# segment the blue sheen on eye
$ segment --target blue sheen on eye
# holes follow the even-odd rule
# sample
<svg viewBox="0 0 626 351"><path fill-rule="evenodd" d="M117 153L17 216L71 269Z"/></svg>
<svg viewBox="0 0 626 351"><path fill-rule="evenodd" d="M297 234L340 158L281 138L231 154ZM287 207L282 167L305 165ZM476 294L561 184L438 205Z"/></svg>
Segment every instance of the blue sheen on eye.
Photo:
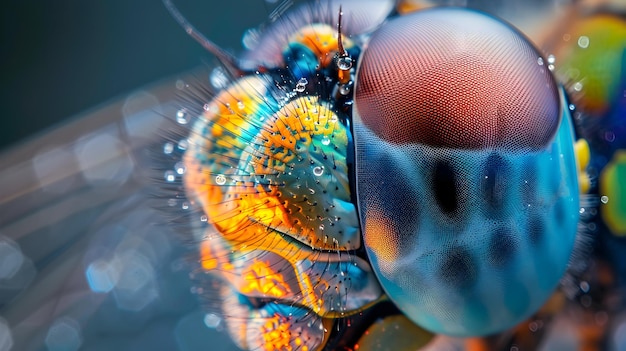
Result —
<svg viewBox="0 0 626 351"><path fill-rule="evenodd" d="M417 144L392 144L379 139L361 124L356 123L358 197L361 203L368 202L360 210L367 253L379 280L392 301L411 319L419 325L434 332L460 336L486 335L512 327L536 311L554 291L568 264L577 232L579 198L573 144L573 129L569 110L564 108L556 138L543 150L529 152L497 151L498 164L507 167L489 167L494 161L494 150L469 150L438 148ZM457 203L458 207L451 212L436 201L437 193L433 186L433 165L445 159L454 175L447 187L457 187L456 192L464 194ZM507 171L508 177L499 180L507 190L507 196L499 199L501 207L494 209L485 192L484 177L495 177L500 169ZM397 193L406 186L419 189L421 196L407 203L393 203L408 198ZM380 210L390 206L419 208L412 219L399 215L407 211L388 212ZM384 156L407 164L383 169L380 160ZM411 235L399 235L400 228L415 228ZM533 164L534 174L523 173L528 164ZM530 190L524 188L531 177L533 186ZM387 246L381 245L381 240L390 242ZM416 220L421 224L417 227L412 225Z"/></svg>

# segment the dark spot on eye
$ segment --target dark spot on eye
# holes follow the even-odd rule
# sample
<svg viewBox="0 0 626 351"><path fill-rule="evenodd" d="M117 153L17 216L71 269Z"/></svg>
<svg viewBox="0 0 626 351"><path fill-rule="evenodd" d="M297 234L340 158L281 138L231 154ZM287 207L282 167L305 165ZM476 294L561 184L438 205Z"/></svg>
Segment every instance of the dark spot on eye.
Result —
<svg viewBox="0 0 626 351"><path fill-rule="evenodd" d="M390 225L389 231L396 236L395 240L406 243L406 247L412 247L418 230L420 215L420 198L414 183L410 181L410 177L405 173L406 171L399 167L395 159L391 157L381 157L370 165L374 166L373 174L385 174L385 191L380 191L378 197L374 200L379 204L376 207L380 212L379 216L387 220Z"/></svg>
<svg viewBox="0 0 626 351"><path fill-rule="evenodd" d="M492 234L488 249L488 258L491 265L498 267L502 267L513 258L513 256L518 248L517 240L513 232L509 228L503 227L498 227Z"/></svg>
<svg viewBox="0 0 626 351"><path fill-rule="evenodd" d="M433 175L433 185L435 198L437 203L443 212L449 214L455 211L458 206L458 197L456 179L456 175L452 165L445 161L440 161L436 163Z"/></svg>
<svg viewBox="0 0 626 351"><path fill-rule="evenodd" d="M567 207L564 199L559 200L555 205L554 212L554 216L556 223L562 224L566 223L568 215L567 214Z"/></svg>
<svg viewBox="0 0 626 351"><path fill-rule="evenodd" d="M476 281L478 274L476 263L468 250L462 247L456 247L443 254L447 257L445 257L439 271L440 278L448 285L455 288L467 288L473 285Z"/></svg>
<svg viewBox="0 0 626 351"><path fill-rule="evenodd" d="M563 175L562 171L563 169L558 166L561 158L561 149L557 147L553 147L551 155L554 161L553 162L555 168L549 175L549 179L548 179L550 186L550 190L554 192L554 193L558 193L562 183L562 175Z"/></svg>
<svg viewBox="0 0 626 351"><path fill-rule="evenodd" d="M540 215L532 215L528 223L528 236L531 244L535 246L539 245L544 237L546 229L543 221L542 220Z"/></svg>
<svg viewBox="0 0 626 351"><path fill-rule="evenodd" d="M505 213L506 203L508 196L508 189L506 181L511 178L512 172L512 167L509 162L500 155L496 153L492 153L486 160L484 166L483 176L481 180L481 195L485 204L485 208L488 217L495 218L500 218Z"/></svg>

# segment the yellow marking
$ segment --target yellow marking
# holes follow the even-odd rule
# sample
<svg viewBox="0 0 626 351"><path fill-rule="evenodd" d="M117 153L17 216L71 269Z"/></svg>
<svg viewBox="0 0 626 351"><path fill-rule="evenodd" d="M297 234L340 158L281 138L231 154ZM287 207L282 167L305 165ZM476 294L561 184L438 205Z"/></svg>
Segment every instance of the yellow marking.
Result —
<svg viewBox="0 0 626 351"><path fill-rule="evenodd" d="M436 6L431 1L425 0L399 0L396 7L398 13L402 14L402 15L421 10L431 7Z"/></svg>
<svg viewBox="0 0 626 351"><path fill-rule="evenodd" d="M325 24L315 24L304 27L290 37L288 42L297 42L309 48L319 59L321 67L326 67L333 62L334 57L338 52L338 48L337 29ZM348 49L354 46L353 42L348 38L342 34L342 42L345 49Z"/></svg>
<svg viewBox="0 0 626 351"><path fill-rule="evenodd" d="M373 250L382 268L391 263L395 263L398 258L398 253L399 251L395 240L392 239L396 236L388 229L392 228L392 221L385 216L374 206L370 206L368 209L366 225L364 232L371 233L376 233L376 235L368 235L365 242L366 246Z"/></svg>
<svg viewBox="0 0 626 351"><path fill-rule="evenodd" d="M392 315L376 321L362 334L360 338L354 346L354 350L365 351L381 350L381 346L394 345L390 350L420 350L430 343L434 336L432 333L421 328L411 321L404 315Z"/></svg>
<svg viewBox="0 0 626 351"><path fill-rule="evenodd" d="M265 351L293 351L291 344L291 334L290 329L291 325L285 320L276 314L266 322L263 328L262 333L265 344Z"/></svg>
<svg viewBox="0 0 626 351"><path fill-rule="evenodd" d="M589 163L590 157L590 151L589 146L586 140L581 138L575 142L574 148L575 152L577 165L578 169L578 176L579 188L581 193L587 193L590 188L590 178L587 172L587 167Z"/></svg>
<svg viewBox="0 0 626 351"><path fill-rule="evenodd" d="M283 258L293 266L300 261L311 258L312 251L294 245L275 229L286 230L303 241L307 240L318 247L336 249L333 240L321 244L314 230L301 223L295 227L287 208L292 202L280 193L280 185L260 185L237 173L242 171L260 174L274 173L286 170L289 160L309 149L313 141L326 137L331 138L334 147L347 149L348 136L337 115L315 97L303 97L294 100L272 115L266 115L262 125L253 128L251 117L265 104L259 96L265 88L263 79L245 78L217 96L198 123L189 139L189 147L183 158L187 170L184 176L184 184L190 200L197 202L228 247L216 247L205 240L200 246L201 265L204 270L218 270L234 274L242 273L238 278L228 279L244 294L257 291L279 299L294 294L282 274L273 271L267 263L259 261L243 271L229 262L230 252L253 252L260 250L274 253ZM303 273L299 283L305 306L324 316L336 312L324 310L323 293L316 292L308 274ZM337 158L336 163L338 167L345 167L345 161ZM256 136L247 135L253 129L260 129ZM276 330L270 336L280 339L280 333ZM216 179L218 175L227 179L225 183ZM321 281L319 287L329 284ZM296 143L301 147L296 151Z"/></svg>
<svg viewBox="0 0 626 351"><path fill-rule="evenodd" d="M338 78L339 82L343 84L348 83L351 79L351 74L349 70L339 70L338 73Z"/></svg>
<svg viewBox="0 0 626 351"><path fill-rule="evenodd" d="M316 296L314 286L310 278L309 274L304 274L299 275L298 280L301 289L303 304L318 314L323 314L322 312L329 312L325 310L322 311L323 303L323 299ZM324 284L327 286L329 284Z"/></svg>
<svg viewBox="0 0 626 351"><path fill-rule="evenodd" d="M626 236L626 186L624 182L626 178L626 150L622 149L615 152L612 159L603 170L600 176L600 193L603 204L601 208L601 212L603 219L608 227L614 235L622 236Z"/></svg>
<svg viewBox="0 0 626 351"><path fill-rule="evenodd" d="M274 271L268 263L255 259L253 263L243 274L243 279L248 283L241 288L242 293L247 294L256 291L260 292L265 295L277 298L281 298L291 293L289 286L285 281L283 275Z"/></svg>
<svg viewBox="0 0 626 351"><path fill-rule="evenodd" d="M234 185L224 186L215 183L215 170L206 169L195 160L194 149L185 154L184 160L188 170L185 175L185 185L189 193L199 200L211 221L224 237L236 246L244 244L252 248L261 249L277 253L292 252L294 247L283 240L280 233L276 233L268 228L289 228L291 233L316 245L334 249L333 242L322 245L316 236L315 229L304 226L295 228L288 211L284 207L290 203L280 196L280 187L276 185L263 186L250 182L240 182ZM341 148L347 147L347 133L341 127L338 117L315 97L309 97L294 100L275 114L274 118L267 118L266 123L252 142L257 148L253 157L259 156L250 164L255 174L266 174L284 170L289 161L302 151L296 151L296 144L305 150L309 148L313 137L332 137L334 146ZM207 116L208 120L220 120L212 126L233 124L245 128L246 120L236 115L225 116L228 110L223 108L216 116ZM231 145L230 149L244 150L247 145L240 145L242 138L224 134L215 144ZM206 156L218 163L225 157L236 156L238 160L240 155L211 154L210 149ZM234 100L246 100L234 90L230 98ZM336 160L336 164L345 164L344 160ZM246 103L244 108L250 108L250 104ZM233 172L238 170L223 170ZM208 109L213 113L215 109Z"/></svg>

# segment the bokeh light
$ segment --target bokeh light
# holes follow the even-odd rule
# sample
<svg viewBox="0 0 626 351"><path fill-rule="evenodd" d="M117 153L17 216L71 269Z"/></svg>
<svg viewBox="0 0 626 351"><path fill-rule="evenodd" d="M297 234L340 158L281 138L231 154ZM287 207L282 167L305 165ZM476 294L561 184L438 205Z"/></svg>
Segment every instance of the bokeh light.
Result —
<svg viewBox="0 0 626 351"><path fill-rule="evenodd" d="M2 318L0 318L0 351L10 351L13 345L13 341L10 328L7 322Z"/></svg>

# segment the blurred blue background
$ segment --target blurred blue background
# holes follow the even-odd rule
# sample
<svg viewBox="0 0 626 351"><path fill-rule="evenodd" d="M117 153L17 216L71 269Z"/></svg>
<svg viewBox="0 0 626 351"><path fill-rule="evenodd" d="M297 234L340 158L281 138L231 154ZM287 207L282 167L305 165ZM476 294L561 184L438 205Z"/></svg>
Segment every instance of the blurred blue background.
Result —
<svg viewBox="0 0 626 351"><path fill-rule="evenodd" d="M213 59L176 24L159 0L98 1L63 0L59 1L25 0L4 2L0 14L0 104L3 110L0 132L0 150L32 134L78 114L99 106L134 89L203 64L203 62L214 63ZM240 49L241 35L246 28L259 25L266 17L269 5L262 0L212 1L177 0L177 4L181 10L202 32L225 48Z"/></svg>

